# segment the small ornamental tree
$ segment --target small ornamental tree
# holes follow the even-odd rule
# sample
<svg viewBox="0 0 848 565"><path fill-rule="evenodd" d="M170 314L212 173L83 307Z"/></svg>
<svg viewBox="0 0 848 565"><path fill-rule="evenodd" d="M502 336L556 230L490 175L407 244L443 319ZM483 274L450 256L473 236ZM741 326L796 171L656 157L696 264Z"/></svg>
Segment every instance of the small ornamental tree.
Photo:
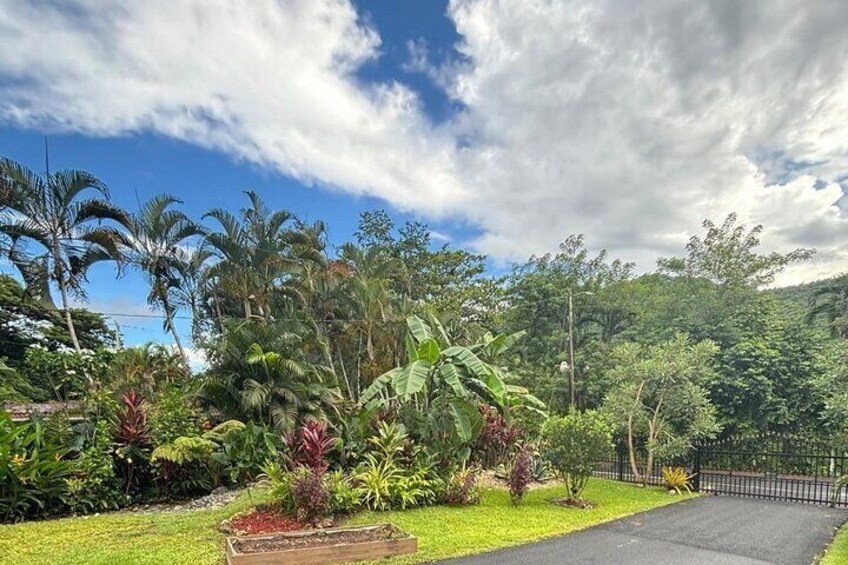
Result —
<svg viewBox="0 0 848 565"><path fill-rule="evenodd" d="M685 335L678 335L669 341L650 346L633 343L625 343L615 348L612 354L614 365L609 378L616 384L605 400L604 412L619 428L627 443L630 465L637 482L647 484L655 460L674 458L685 454L696 440L713 437L719 430L715 409L708 396L706 384L714 379L713 358L719 348L708 339L692 345Z"/></svg>
<svg viewBox="0 0 848 565"><path fill-rule="evenodd" d="M557 476L565 483L569 500L579 499L593 471L594 463L608 455L613 446L612 441L612 429L608 422L596 411L578 412L574 411L565 416L550 418L542 428L543 448L543 455L550 463Z"/></svg>

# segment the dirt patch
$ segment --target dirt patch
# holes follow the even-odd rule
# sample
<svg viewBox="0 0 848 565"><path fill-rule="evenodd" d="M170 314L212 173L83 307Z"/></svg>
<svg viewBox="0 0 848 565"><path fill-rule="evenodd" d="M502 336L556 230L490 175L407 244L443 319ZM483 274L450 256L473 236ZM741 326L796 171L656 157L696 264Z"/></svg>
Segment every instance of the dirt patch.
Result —
<svg viewBox="0 0 848 565"><path fill-rule="evenodd" d="M408 537L404 532L391 526L383 526L378 528L350 530L339 530L335 531L317 530L303 534L281 534L258 539L240 539L233 542L234 547L238 552L246 554L282 551L294 549L337 545L342 544L354 544L375 541L384 541Z"/></svg>
<svg viewBox="0 0 848 565"><path fill-rule="evenodd" d="M583 499L555 498L557 499L551 499L550 502L559 506L581 509L591 509L595 507L591 502Z"/></svg>
<svg viewBox="0 0 848 565"><path fill-rule="evenodd" d="M494 470L485 470L480 473L478 484L483 487L489 488L508 489L509 487L508 483L504 480L497 477ZM563 484L561 481L555 480L550 480L543 482L531 482L528 486L528 490L534 490L540 488L555 486L559 486Z"/></svg>

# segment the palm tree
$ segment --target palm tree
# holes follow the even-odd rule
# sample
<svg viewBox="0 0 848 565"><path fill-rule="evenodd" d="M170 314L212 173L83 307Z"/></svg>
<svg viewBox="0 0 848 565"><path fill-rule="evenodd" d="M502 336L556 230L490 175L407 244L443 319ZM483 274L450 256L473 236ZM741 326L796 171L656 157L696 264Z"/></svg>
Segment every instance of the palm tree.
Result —
<svg viewBox="0 0 848 565"><path fill-rule="evenodd" d="M203 317L201 305L208 289L208 261L213 255L205 244L191 249L180 249L175 266L178 278L176 286L174 288L176 305L190 311L192 316L192 333L196 341L200 337Z"/></svg>
<svg viewBox="0 0 848 565"><path fill-rule="evenodd" d="M223 231L206 234L206 241L219 260L208 272L223 293L241 302L246 320L254 318L253 303L257 306L259 318L267 320L270 316L270 300L273 293L286 276L294 271L298 262L290 256L293 230L288 225L296 221L295 216L286 210L271 211L254 191L247 193L251 205L240 210L240 218L222 209L214 209L203 216L217 221Z"/></svg>
<svg viewBox="0 0 848 565"><path fill-rule="evenodd" d="M187 360L186 354L174 323L177 307L173 299L173 294L180 283L179 270L180 247L190 238L201 234L202 230L183 213L170 208L174 204L182 204L180 200L168 195L160 195L153 198L143 205L138 213L132 217L127 227L127 236L125 241L129 262L144 273L150 284L150 290L147 299L149 305L163 309L164 317L164 329L172 334L181 356Z"/></svg>
<svg viewBox="0 0 848 565"><path fill-rule="evenodd" d="M824 317L832 331L833 335L843 338L848 338L848 273L832 279L815 291L810 300L811 304L807 316L809 323L820 317Z"/></svg>
<svg viewBox="0 0 848 565"><path fill-rule="evenodd" d="M327 366L314 361L322 356L317 350L318 344L309 325L290 319L282 321L258 324L235 320L228 321L229 328L225 336L209 351L210 369L198 394L200 400L216 408L224 417L243 420L257 419L273 425L281 432L290 432L307 417L322 419L335 410L338 394L332 370Z"/></svg>
<svg viewBox="0 0 848 565"><path fill-rule="evenodd" d="M398 262L392 258L386 256L381 248L374 246L362 248L352 244L346 244L341 247L341 257L353 275L347 278L343 291L346 304L350 313L350 326L361 336L360 343L363 339L368 362L368 375L371 379L381 372L377 364L377 348L375 344L375 332L384 327L392 320L392 306L396 298L390 290L391 275ZM361 383L361 364L357 355L357 371L349 393L353 401L358 400Z"/></svg>
<svg viewBox="0 0 848 565"><path fill-rule="evenodd" d="M74 349L80 350L70 308L70 293L84 299L85 295L83 284L87 270L96 262L107 260L120 261L119 243L122 239L120 232L111 227L100 225L100 221L110 219L124 225L128 225L128 216L123 210L109 202L109 192L104 183L90 173L73 170L67 170L39 175L8 158L0 158L0 176L3 186L10 187L20 197L10 198L4 203L9 209L0 221L0 232L9 238L11 245L6 254L21 272L31 293L49 300L50 284L55 284L59 290L66 323ZM101 198L79 199L87 189L98 193ZM33 256L31 245L37 246L41 250Z"/></svg>

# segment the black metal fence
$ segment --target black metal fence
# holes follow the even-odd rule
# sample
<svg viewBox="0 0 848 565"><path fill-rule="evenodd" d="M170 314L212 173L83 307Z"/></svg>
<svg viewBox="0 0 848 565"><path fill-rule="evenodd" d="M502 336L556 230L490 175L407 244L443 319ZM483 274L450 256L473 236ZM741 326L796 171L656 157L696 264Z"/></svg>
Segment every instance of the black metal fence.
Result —
<svg viewBox="0 0 848 565"><path fill-rule="evenodd" d="M699 446L696 451L696 470L699 478L699 491L725 495L772 499L819 504L833 503L838 506L848 506L848 497L843 493L834 499L835 481L848 472L848 455L844 446L838 447L823 440L786 435L763 434L755 436L733 437Z"/></svg>
<svg viewBox="0 0 848 565"><path fill-rule="evenodd" d="M844 446L839 447L819 439L777 434L761 434L754 436L738 436L698 445L685 457L670 461L655 461L647 480L648 484L663 485L662 468L668 465L683 466L693 475L692 484L694 490L716 494L819 504L832 504L848 508L848 493L844 492L834 498L836 479L848 473L848 449ZM595 463L595 476L630 482L637 482L629 461L627 448L623 443L615 446L608 457Z"/></svg>

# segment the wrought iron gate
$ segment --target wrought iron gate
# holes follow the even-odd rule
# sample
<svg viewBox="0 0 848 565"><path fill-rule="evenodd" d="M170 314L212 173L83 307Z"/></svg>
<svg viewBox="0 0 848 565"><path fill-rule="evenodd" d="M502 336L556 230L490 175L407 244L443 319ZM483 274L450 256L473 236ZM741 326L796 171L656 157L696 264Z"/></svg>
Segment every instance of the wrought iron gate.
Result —
<svg viewBox="0 0 848 565"><path fill-rule="evenodd" d="M761 434L753 436L738 436L699 445L694 452L693 471L695 475L693 485L697 490L716 494L821 504L833 503L839 506L848 506L848 496L844 492L834 500L834 481L848 472L848 459L844 448L839 449L824 441L796 436L773 434Z"/></svg>
<svg viewBox="0 0 848 565"><path fill-rule="evenodd" d="M836 479L848 473L848 447L837 447L825 441L797 436L766 433L747 436L734 436L716 441L703 443L694 448L687 457L670 462L656 461L646 480L649 484L662 485L662 465L682 465L693 475L692 484L694 490L721 495L749 497L818 504L834 504L841 507L848 507L848 487L834 498ZM619 443L607 459L595 463L595 476L633 483L635 477L627 460L627 448Z"/></svg>

